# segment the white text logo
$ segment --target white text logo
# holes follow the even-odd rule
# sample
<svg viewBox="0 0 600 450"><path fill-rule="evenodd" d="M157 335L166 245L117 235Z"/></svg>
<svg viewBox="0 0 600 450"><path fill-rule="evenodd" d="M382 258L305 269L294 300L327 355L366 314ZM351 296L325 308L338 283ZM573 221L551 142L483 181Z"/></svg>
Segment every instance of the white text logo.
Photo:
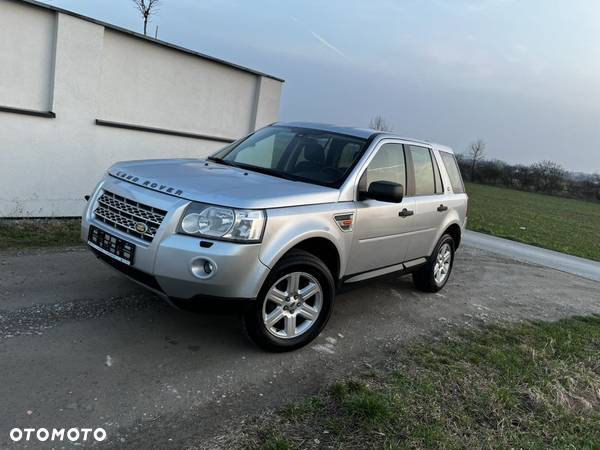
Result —
<svg viewBox="0 0 600 450"><path fill-rule="evenodd" d="M13 428L10 432L10 437L14 442L25 441L29 441L35 439L41 442L50 441L64 441L65 439L72 442L93 440L100 442L105 440L107 436L106 431L102 428L73 428L65 429L29 428Z"/></svg>

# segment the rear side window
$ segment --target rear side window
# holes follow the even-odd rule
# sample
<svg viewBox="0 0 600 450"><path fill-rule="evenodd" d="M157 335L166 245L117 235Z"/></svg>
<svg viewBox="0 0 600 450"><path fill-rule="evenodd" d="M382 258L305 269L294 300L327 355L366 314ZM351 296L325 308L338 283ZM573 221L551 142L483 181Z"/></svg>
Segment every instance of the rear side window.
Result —
<svg viewBox="0 0 600 450"><path fill-rule="evenodd" d="M429 148L410 145L410 149L414 167L415 185L415 195L432 195L436 193L436 185L433 164Z"/></svg>
<svg viewBox="0 0 600 450"><path fill-rule="evenodd" d="M440 155L445 168L450 180L452 187L454 193L464 193L465 191L464 186L458 165L454 156L454 155L446 152L440 151Z"/></svg>

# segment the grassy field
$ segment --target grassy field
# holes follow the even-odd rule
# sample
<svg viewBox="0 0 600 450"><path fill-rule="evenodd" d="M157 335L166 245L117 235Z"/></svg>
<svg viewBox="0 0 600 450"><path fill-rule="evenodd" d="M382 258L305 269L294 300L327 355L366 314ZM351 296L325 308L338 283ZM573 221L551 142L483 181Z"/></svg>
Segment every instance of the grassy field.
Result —
<svg viewBox="0 0 600 450"><path fill-rule="evenodd" d="M81 245L80 235L81 219L40 219L38 220L0 220L0 250L34 247L65 246Z"/></svg>
<svg viewBox="0 0 600 450"><path fill-rule="evenodd" d="M467 191L470 197L468 228L474 230L590 259L600 261L600 203L588 202L475 184L467 184Z"/></svg>
<svg viewBox="0 0 600 450"><path fill-rule="evenodd" d="M498 326L492 326L476 331L463 332L440 342L412 344L386 364L386 369L367 373L334 385L327 391L300 404L247 423L242 441L234 444L245 448L275 450L323 448L341 449L488 448L579 448L600 448L600 317L567 319L559 322Z"/></svg>

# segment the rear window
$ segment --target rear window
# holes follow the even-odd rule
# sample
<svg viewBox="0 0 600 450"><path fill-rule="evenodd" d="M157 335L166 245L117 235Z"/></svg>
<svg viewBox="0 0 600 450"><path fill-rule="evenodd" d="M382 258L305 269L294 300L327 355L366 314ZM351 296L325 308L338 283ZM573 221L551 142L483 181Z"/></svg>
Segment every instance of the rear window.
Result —
<svg viewBox="0 0 600 450"><path fill-rule="evenodd" d="M445 168L449 176L452 187L454 193L464 193L465 191L464 186L458 165L454 156L454 155L446 152L440 151L440 155Z"/></svg>

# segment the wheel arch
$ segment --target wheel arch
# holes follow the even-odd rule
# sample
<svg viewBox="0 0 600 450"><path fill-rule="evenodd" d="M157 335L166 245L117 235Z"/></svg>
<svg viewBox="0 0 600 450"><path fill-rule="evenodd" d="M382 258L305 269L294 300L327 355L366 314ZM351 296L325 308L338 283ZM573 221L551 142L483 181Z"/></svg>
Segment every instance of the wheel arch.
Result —
<svg viewBox="0 0 600 450"><path fill-rule="evenodd" d="M458 223L453 223L448 226L447 226L442 234L448 234L453 238L455 250L459 247L461 242L462 236L462 230Z"/></svg>
<svg viewBox="0 0 600 450"><path fill-rule="evenodd" d="M263 261L263 263L272 269L280 260L292 250L300 249L312 254L323 261L323 262L330 270L334 280L338 281L342 269L341 264L341 249L336 245L335 241L324 233L319 233L306 236L301 236L297 239L291 242L270 258L269 261Z"/></svg>
<svg viewBox="0 0 600 450"><path fill-rule="evenodd" d="M340 256L337 248L330 239L322 237L313 237L304 240L296 244L294 247L290 248L286 254L295 249L302 250L312 254L321 260L329 269L334 279L337 280L340 274Z"/></svg>

